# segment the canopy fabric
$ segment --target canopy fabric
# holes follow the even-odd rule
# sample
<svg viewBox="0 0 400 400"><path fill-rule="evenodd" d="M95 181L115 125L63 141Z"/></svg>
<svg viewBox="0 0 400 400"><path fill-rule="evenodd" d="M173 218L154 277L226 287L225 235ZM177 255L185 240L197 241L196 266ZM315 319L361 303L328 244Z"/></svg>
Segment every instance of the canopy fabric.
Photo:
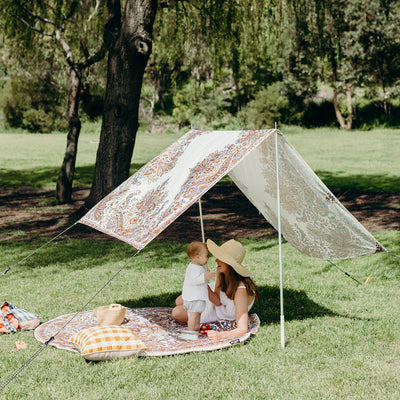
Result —
<svg viewBox="0 0 400 400"><path fill-rule="evenodd" d="M128 243L139 250L143 248L212 187L238 163L267 137L272 134L275 130L237 131L201 131L191 130L149 162L93 207L79 222L85 224Z"/></svg>
<svg viewBox="0 0 400 400"><path fill-rule="evenodd" d="M341 204L326 187L278 130L238 131L198 131L192 130L166 149L123 183L91 209L79 222L85 224L128 243L141 250L223 177L228 174L239 188L273 226L277 228L277 193L275 155L275 137L278 141L282 233L286 240L299 250L311 256L327 259L350 258L385 250L376 240Z"/></svg>
<svg viewBox="0 0 400 400"><path fill-rule="evenodd" d="M276 157L275 140L278 140L281 223L282 236L292 245L300 251L308 255L324 259L341 259L350 258L382 251L383 247L376 240L336 198L289 143L282 134L269 136L247 157L234 168L229 175L234 182L273 227L278 230L277 201Z"/></svg>

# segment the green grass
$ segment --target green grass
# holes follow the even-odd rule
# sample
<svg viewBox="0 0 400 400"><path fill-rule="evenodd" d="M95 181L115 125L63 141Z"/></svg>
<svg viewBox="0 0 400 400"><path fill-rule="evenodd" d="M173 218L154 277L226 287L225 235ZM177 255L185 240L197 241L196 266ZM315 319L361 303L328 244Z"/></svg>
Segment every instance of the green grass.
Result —
<svg viewBox="0 0 400 400"><path fill-rule="evenodd" d="M54 133L49 135L33 134L17 132L10 132L2 130L0 134L0 157L1 161L0 168L0 186L15 186L26 185L36 187L54 187L56 183L63 159L66 145L66 133ZM79 139L74 186L89 186L92 181L101 126L98 122L90 124L83 124L82 131ZM131 173L136 172L139 168L173 142L180 136L176 134L165 134L151 135L140 130L136 142L131 169Z"/></svg>
<svg viewBox="0 0 400 400"><path fill-rule="evenodd" d="M379 129L371 131L353 131L349 132L326 128L307 130L294 127L289 127L281 129L290 142L329 188L357 189L400 192L400 159L398 155L400 150L400 130Z"/></svg>
<svg viewBox="0 0 400 400"><path fill-rule="evenodd" d="M338 262L338 266L363 284L359 285L330 263L303 255L284 242L283 249L286 348L280 348L278 240L240 239L247 250L246 263L260 289L260 297L253 309L261 319L260 332L245 344L219 351L194 353L169 357L131 358L90 364L78 355L48 346L0 394L0 399L217 399L397 399L400 385L400 309L398 305L400 278L400 259L384 253ZM1 298L40 315L43 322L63 314L79 310L135 252L134 248L115 240L75 240L66 234L1 277ZM366 132L342 132L334 129L306 130L289 127L281 129L293 145L330 188L342 187L400 192L399 158L400 131L378 130ZM172 306L175 298L180 292L186 265L185 245L154 240L94 299L87 309L110 303L121 303L129 307ZM45 186L54 185L65 147L65 134L35 135L18 132L0 133L0 186L19 185ZM0 336L2 383L41 347L30 331ZM90 185L100 126L84 126L79 145L76 185ZM40 235L25 235L21 231L21 240L0 242L0 273L46 242ZM153 135L139 132L132 165L134 171L176 139L177 135ZM395 254L400 254L400 231L385 231L375 235L382 244ZM13 343L23 340L29 349L16 351ZM11 220L5 228L13 229ZM367 284L363 283L368 276L372 280Z"/></svg>
<svg viewBox="0 0 400 400"><path fill-rule="evenodd" d="M290 142L330 189L340 188L345 189L351 188L382 191L400 192L400 158L398 154L400 147L400 130L381 129L370 131L358 131L346 132L336 129L319 129L307 130L296 127L282 127L281 130ZM0 136L0 186L14 186L25 185L39 187L54 187L61 166L66 144L66 135L59 133L47 135L2 132ZM89 186L92 180L100 129L100 124L84 124L79 141L74 186ZM131 173L135 172L148 161L177 139L179 134L149 134L140 129L137 138L131 168Z"/></svg>
<svg viewBox="0 0 400 400"><path fill-rule="evenodd" d="M400 311L398 305L400 273L398 260L387 254L379 254L341 262L340 267L362 282L370 275L371 281L360 286L329 263L303 255L285 242L283 246L286 349L280 348L279 280L277 240L242 239L247 252L246 263L260 288L260 297L253 310L260 316L261 326L258 333L244 345L238 345L225 350L157 358L133 358L97 363L88 363L78 355L48 346L0 395L4 399L178 399L228 398L243 399L397 399L400 382ZM37 313L46 321L59 315L77 311L134 253L134 249L118 241L87 242L66 237L12 269L2 279L2 299ZM88 308L118 302L130 307L157 306L171 306L180 291L186 265L185 244L173 244L156 240L151 243L98 295ZM0 336L2 382L40 347L29 331ZM0 242L3 266L12 264L45 241L37 237L32 243ZM376 236L384 246L400 254L400 232L382 232ZM22 340L28 344L28 350L15 351L14 342ZM210 261L211 270L216 264Z"/></svg>

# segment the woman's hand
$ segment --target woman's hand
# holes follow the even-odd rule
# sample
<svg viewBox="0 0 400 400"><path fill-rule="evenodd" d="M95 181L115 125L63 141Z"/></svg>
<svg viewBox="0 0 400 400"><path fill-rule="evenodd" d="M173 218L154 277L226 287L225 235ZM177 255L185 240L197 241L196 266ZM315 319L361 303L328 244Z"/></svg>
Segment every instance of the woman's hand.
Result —
<svg viewBox="0 0 400 400"><path fill-rule="evenodd" d="M217 340L222 338L222 336L223 332L221 332L214 330L208 330L207 333L208 338L211 340Z"/></svg>
<svg viewBox="0 0 400 400"><path fill-rule="evenodd" d="M222 304L220 300L219 293L215 292L208 286L208 295L210 302L214 304L215 306L219 306Z"/></svg>

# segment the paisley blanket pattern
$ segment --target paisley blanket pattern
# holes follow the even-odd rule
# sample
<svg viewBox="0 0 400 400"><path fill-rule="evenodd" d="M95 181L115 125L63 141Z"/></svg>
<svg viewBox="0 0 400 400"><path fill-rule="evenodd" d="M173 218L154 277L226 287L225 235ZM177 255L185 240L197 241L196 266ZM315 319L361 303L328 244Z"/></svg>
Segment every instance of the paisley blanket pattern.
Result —
<svg viewBox="0 0 400 400"><path fill-rule="evenodd" d="M148 348L141 356L161 356L185 353L197 351L210 351L228 347L234 344L243 342L256 333L260 325L260 320L256 314L249 315L249 325L248 332L241 336L213 341L208 338L206 334L200 335L198 340L192 341L183 341L178 338L182 330L187 328L170 317L172 308L156 308L127 308L125 318L121 326L130 329ZM40 325L34 332L34 337L40 342L44 343L52 337L55 337L49 344L57 348L76 352L75 346L68 340L72 335L86 328L98 325L92 311L85 311L78 314L65 314ZM211 329L222 330L231 330L236 326L236 321L217 321L209 324Z"/></svg>

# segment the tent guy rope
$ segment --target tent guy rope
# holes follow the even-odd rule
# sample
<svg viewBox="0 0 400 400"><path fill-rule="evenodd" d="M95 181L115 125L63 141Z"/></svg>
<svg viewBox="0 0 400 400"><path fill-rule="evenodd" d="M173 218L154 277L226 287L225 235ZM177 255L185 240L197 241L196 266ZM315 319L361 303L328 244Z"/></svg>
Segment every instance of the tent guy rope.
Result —
<svg viewBox="0 0 400 400"><path fill-rule="evenodd" d="M14 267L18 265L24 261L29 258L37 252L55 240L66 232L77 224L78 224L79 221L76 221L76 222L57 235L47 242L38 248L22 259L13 265L9 267L0 274L0 276L2 276L6 274L8 272Z"/></svg>
<svg viewBox="0 0 400 400"><path fill-rule="evenodd" d="M30 357L17 369L0 385L0 392L2 392L8 384L9 384L30 364L44 349L47 346L54 340L56 336L68 326L80 313L86 309L86 308L103 289L106 288L115 277L131 262L131 260L137 256L141 250L137 250L137 252L130 258L125 263L94 295L80 308L80 310L73 314L73 316L51 337Z"/></svg>
<svg viewBox="0 0 400 400"><path fill-rule="evenodd" d="M347 272L339 267L338 265L334 263L330 260L328 260L329 263L334 266L339 270L345 274L346 276L350 278L356 282L360 285L361 285L361 282L353 277Z"/></svg>

